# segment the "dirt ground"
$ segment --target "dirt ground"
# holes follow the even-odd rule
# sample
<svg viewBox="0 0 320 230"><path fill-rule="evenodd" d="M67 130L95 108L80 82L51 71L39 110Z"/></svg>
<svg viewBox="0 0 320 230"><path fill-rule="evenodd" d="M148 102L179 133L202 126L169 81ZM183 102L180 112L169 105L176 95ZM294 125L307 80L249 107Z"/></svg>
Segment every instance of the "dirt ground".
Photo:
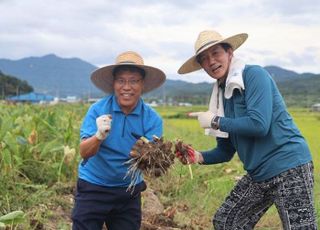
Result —
<svg viewBox="0 0 320 230"><path fill-rule="evenodd" d="M143 203L142 208L142 223L141 230L183 230L192 230L193 228L185 226L180 226L174 222L174 217L178 210L183 211L185 207L169 207L165 208L161 203L156 195L152 189L148 188L147 190L142 193L142 199Z"/></svg>
<svg viewBox="0 0 320 230"><path fill-rule="evenodd" d="M170 206L165 208L155 193L150 187L146 191L142 192L142 221L141 230L191 230L196 229L189 226L179 224L174 221L175 214L184 212L189 208L184 205L180 205L176 207ZM44 229L48 230L63 229L71 229L71 222L70 218L71 210L73 206L73 200L74 188L69 187L63 189L59 197L59 205L52 204L49 208L52 214L49 219L51 220L45 224L41 224L35 220L37 226L36 229ZM206 229L204 228L196 228L198 229Z"/></svg>

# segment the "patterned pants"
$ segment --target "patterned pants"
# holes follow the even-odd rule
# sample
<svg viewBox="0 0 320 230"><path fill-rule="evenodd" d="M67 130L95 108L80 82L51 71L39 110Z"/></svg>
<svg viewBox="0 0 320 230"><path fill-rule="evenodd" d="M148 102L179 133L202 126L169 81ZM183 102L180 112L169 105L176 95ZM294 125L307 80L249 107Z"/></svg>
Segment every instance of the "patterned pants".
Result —
<svg viewBox="0 0 320 230"><path fill-rule="evenodd" d="M260 182L253 182L249 175L244 176L237 184L226 199L215 215L213 221L214 228L217 230L230 230L253 229L259 220L271 205L275 204L281 219L284 230L316 230L317 227L313 196L313 186L314 182L313 173L313 166L312 162L286 171L266 181Z"/></svg>

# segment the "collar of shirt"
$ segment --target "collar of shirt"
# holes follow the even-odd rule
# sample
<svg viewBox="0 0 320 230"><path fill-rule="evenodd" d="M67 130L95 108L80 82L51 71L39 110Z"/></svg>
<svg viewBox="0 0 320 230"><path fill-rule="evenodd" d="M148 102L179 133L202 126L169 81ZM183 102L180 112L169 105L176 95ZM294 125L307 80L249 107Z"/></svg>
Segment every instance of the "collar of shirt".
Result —
<svg viewBox="0 0 320 230"><path fill-rule="evenodd" d="M225 79L224 81L219 81L218 79L218 86L223 89L225 88L226 83Z"/></svg>

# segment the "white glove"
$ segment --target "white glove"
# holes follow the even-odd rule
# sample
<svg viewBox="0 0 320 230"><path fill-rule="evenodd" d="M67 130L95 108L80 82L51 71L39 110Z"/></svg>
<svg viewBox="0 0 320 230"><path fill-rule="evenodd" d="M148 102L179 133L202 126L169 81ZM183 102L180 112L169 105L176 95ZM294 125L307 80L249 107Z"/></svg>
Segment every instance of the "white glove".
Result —
<svg viewBox="0 0 320 230"><path fill-rule="evenodd" d="M104 115L100 116L96 119L97 131L95 135L96 136L98 140L104 140L108 135L111 128L112 116L108 114L109 115Z"/></svg>
<svg viewBox="0 0 320 230"><path fill-rule="evenodd" d="M197 117L201 127L204 128L211 128L211 122L215 115L210 111L205 111L207 112L195 112L189 113L189 116L193 117Z"/></svg>
<svg viewBox="0 0 320 230"><path fill-rule="evenodd" d="M203 158L201 153L195 150L194 159L192 163L199 163L203 161Z"/></svg>

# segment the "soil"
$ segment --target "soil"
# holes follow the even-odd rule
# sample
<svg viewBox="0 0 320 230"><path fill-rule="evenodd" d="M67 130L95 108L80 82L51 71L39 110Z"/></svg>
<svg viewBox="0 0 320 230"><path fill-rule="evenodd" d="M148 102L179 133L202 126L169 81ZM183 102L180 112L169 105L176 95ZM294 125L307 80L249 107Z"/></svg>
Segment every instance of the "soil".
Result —
<svg viewBox="0 0 320 230"><path fill-rule="evenodd" d="M165 209L152 189L148 188L145 192L142 193L142 198L143 202L142 209L142 223L141 230L183 230L192 230L192 228L185 226L180 226L174 222L174 215L176 214L178 207L169 207Z"/></svg>
<svg viewBox="0 0 320 230"><path fill-rule="evenodd" d="M179 207L164 207L155 193L150 187L146 191L142 192L142 219L141 230L193 230L194 228L189 226L185 226L177 223L174 220L175 215L179 212L180 213L184 212L189 208L184 205L180 205ZM49 208L52 214L50 217L48 222L44 224L36 220L31 220L36 228L34 229L44 229L48 230L63 229L71 229L71 221L70 216L73 205L73 201L74 187L69 187L63 189L60 193L58 205L51 204ZM203 227L198 229L204 229ZM58 227L58 223L60 223Z"/></svg>

